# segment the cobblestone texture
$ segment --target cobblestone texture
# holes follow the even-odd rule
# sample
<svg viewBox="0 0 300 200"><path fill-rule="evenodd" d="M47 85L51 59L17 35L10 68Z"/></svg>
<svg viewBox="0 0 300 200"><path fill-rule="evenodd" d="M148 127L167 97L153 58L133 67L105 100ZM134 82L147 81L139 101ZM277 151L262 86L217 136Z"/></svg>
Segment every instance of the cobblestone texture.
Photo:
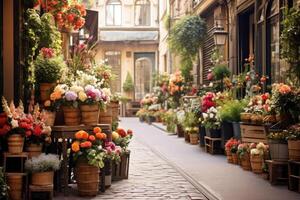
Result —
<svg viewBox="0 0 300 200"><path fill-rule="evenodd" d="M107 189L105 193L99 195L91 199L97 200L98 199L113 199L117 200L128 199L158 200L159 199L163 200L168 199L177 199L186 200L184 199L198 200L207 199L204 195L199 192L196 188L171 166L147 147L134 139L130 147L132 151L130 165L129 179L120 181L114 182L111 188ZM56 197L55 199L59 200L64 199L68 200L79 199L83 199L72 195L68 197Z"/></svg>

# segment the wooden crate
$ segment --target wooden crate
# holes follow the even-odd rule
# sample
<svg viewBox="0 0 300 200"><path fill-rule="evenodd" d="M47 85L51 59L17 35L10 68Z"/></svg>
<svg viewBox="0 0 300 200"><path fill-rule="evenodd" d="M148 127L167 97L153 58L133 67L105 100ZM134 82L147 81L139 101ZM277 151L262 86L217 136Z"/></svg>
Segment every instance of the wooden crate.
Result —
<svg viewBox="0 0 300 200"><path fill-rule="evenodd" d="M286 185L288 181L288 162L286 161L281 161L269 160L265 160L266 164L268 164L269 172L269 180L272 185L277 185L282 184Z"/></svg>
<svg viewBox="0 0 300 200"><path fill-rule="evenodd" d="M267 144L267 131L265 126L259 125L250 125L241 123L240 128L241 126L241 136L242 142L249 143L256 143L263 142L263 143Z"/></svg>
<svg viewBox="0 0 300 200"><path fill-rule="evenodd" d="M288 176L289 182L289 190L295 191L300 193L300 162L298 161L294 161L290 160L288 163L288 172L289 178Z"/></svg>
<svg viewBox="0 0 300 200"><path fill-rule="evenodd" d="M221 147L221 138L211 138L207 136L205 136L205 150L207 153L214 154L218 153L222 154L223 152L222 148Z"/></svg>
<svg viewBox="0 0 300 200"><path fill-rule="evenodd" d="M112 180L115 181L124 179L128 179L129 169L130 152L121 155L121 162L117 164L113 162L112 165Z"/></svg>

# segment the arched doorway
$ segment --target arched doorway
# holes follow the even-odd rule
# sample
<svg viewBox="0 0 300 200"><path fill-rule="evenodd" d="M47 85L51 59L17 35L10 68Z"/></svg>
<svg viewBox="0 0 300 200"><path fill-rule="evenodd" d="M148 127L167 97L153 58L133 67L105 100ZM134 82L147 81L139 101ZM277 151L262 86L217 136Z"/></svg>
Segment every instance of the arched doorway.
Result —
<svg viewBox="0 0 300 200"><path fill-rule="evenodd" d="M147 93L151 92L152 76L152 75L154 71L154 63L155 59L154 58L154 53L148 54L141 54L135 55L135 100L139 100L143 98Z"/></svg>

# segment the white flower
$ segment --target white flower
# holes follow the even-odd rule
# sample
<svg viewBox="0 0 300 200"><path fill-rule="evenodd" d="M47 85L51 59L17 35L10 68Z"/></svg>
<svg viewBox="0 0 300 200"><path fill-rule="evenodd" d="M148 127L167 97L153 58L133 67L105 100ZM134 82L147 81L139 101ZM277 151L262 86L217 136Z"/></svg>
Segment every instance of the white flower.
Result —
<svg viewBox="0 0 300 200"><path fill-rule="evenodd" d="M11 122L12 128L16 128L19 127L18 121L14 119L12 119Z"/></svg>
<svg viewBox="0 0 300 200"><path fill-rule="evenodd" d="M209 116L208 115L207 113L202 113L203 118L205 119Z"/></svg>
<svg viewBox="0 0 300 200"><path fill-rule="evenodd" d="M210 113L209 116L210 118L214 118L214 114L212 113Z"/></svg>
<svg viewBox="0 0 300 200"><path fill-rule="evenodd" d="M97 148L98 150L102 150L102 146L100 144Z"/></svg>
<svg viewBox="0 0 300 200"><path fill-rule="evenodd" d="M209 85L209 87L213 87L213 82L210 82Z"/></svg>

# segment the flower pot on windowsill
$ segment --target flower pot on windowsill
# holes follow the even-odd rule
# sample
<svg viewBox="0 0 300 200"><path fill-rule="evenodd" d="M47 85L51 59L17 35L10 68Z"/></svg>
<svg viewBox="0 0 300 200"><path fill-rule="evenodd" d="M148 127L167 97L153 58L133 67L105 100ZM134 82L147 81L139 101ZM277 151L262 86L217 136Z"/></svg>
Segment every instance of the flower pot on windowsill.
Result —
<svg viewBox="0 0 300 200"><path fill-rule="evenodd" d="M50 99L50 95L52 90L56 85L56 83L40 83L39 87L40 89L40 100L43 102L49 99Z"/></svg>

